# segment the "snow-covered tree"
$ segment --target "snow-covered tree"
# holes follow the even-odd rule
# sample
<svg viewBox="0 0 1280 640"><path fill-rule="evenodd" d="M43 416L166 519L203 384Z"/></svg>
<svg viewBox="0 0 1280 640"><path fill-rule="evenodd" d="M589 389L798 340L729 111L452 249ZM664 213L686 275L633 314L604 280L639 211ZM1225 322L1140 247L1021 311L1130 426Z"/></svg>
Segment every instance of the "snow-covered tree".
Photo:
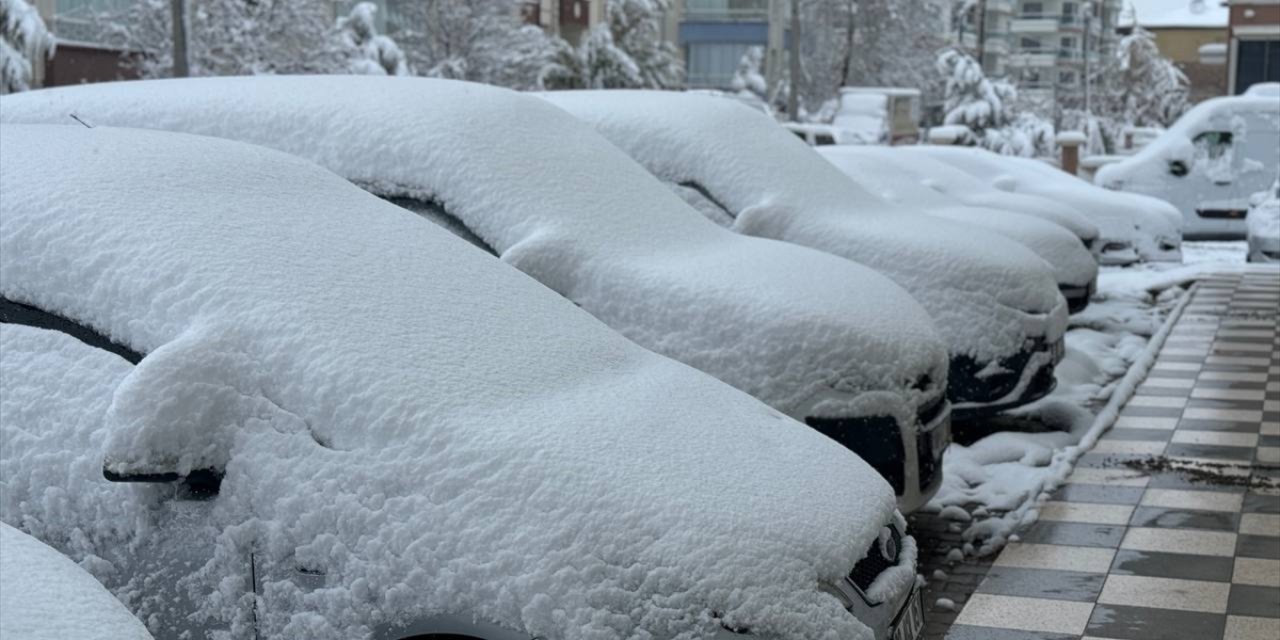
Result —
<svg viewBox="0 0 1280 640"><path fill-rule="evenodd" d="M536 26L525 24L521 17L519 0L412 0L395 4L398 22L393 34L414 67L428 76L476 81L519 89L544 89L550 76L563 73L559 58L568 47Z"/></svg>
<svg viewBox="0 0 1280 640"><path fill-rule="evenodd" d="M673 89L683 86L684 69L675 47L661 36L661 21L663 12L670 9L670 0L610 0L607 4L607 19L589 30L575 49L563 50L559 60L565 71L556 77L557 88L640 88Z"/></svg>
<svg viewBox="0 0 1280 640"><path fill-rule="evenodd" d="M335 35L331 7L327 3L310 0L203 0L188 3L188 56L191 75L234 75L264 73L326 73L347 71L349 53ZM106 39L121 47L142 54L130 59L143 77L164 77L172 73L171 9L169 0L138 0L122 14L100 16Z"/></svg>
<svg viewBox="0 0 1280 640"><path fill-rule="evenodd" d="M918 88L927 93L935 91L936 75L931 72L934 53L943 43L945 14L933 0L799 0L802 26L800 44L802 76L799 83L802 106L811 110L837 96L840 86L897 86Z"/></svg>
<svg viewBox="0 0 1280 640"><path fill-rule="evenodd" d="M1111 106L1114 115L1128 126L1169 126L1188 109L1188 78L1171 60L1161 55L1153 35L1140 27L1135 27L1133 32L1119 41L1114 61L1108 70Z"/></svg>
<svg viewBox="0 0 1280 640"><path fill-rule="evenodd" d="M343 40L351 50L351 70L358 74L404 76L412 74L404 54L393 39L378 33L375 21L377 6L371 2L358 2L346 17L339 20L338 25Z"/></svg>
<svg viewBox="0 0 1280 640"><path fill-rule="evenodd" d="M1016 90L1008 82L988 79L979 62L970 56L958 50L948 49L939 54L936 63L937 70L944 79L944 123L948 125L963 125L978 134L987 129L1003 127L1010 122L1012 115L1006 102L1016 96Z"/></svg>
<svg viewBox="0 0 1280 640"><path fill-rule="evenodd" d="M1049 122L1030 111L1018 111L1015 107L1017 100L1017 87L1006 81L988 79L977 61L963 52L949 48L938 55L936 65L937 71L945 78L944 124L964 126L969 133L958 143L974 146L980 146L1005 155L1036 156L1053 154L1055 149L1054 128Z"/></svg>
<svg viewBox="0 0 1280 640"><path fill-rule="evenodd" d="M55 42L35 8L25 0L0 0L0 94L28 90L34 78L34 65L41 64L54 54Z"/></svg>

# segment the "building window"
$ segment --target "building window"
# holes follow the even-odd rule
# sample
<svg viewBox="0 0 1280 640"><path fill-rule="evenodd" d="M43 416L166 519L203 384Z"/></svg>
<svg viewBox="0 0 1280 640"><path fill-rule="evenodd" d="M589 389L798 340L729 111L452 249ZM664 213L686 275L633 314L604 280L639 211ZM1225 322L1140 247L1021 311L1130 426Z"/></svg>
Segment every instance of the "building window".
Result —
<svg viewBox="0 0 1280 640"><path fill-rule="evenodd" d="M1020 47L1025 51L1038 51L1042 48L1040 39L1023 37L1020 42Z"/></svg>
<svg viewBox="0 0 1280 640"><path fill-rule="evenodd" d="M1238 40L1235 90L1238 95L1254 84L1265 82L1280 82L1280 41L1270 40Z"/></svg>
<svg viewBox="0 0 1280 640"><path fill-rule="evenodd" d="M1021 15L1025 17L1041 17L1044 13L1044 6L1042 2L1027 2L1022 4Z"/></svg>
<svg viewBox="0 0 1280 640"><path fill-rule="evenodd" d="M1076 84L1076 73L1073 71L1061 71L1058 77L1060 85L1073 86Z"/></svg>
<svg viewBox="0 0 1280 640"><path fill-rule="evenodd" d="M748 43L688 43L686 47L686 58L687 80L690 87L697 88L728 88L743 56L752 45Z"/></svg>

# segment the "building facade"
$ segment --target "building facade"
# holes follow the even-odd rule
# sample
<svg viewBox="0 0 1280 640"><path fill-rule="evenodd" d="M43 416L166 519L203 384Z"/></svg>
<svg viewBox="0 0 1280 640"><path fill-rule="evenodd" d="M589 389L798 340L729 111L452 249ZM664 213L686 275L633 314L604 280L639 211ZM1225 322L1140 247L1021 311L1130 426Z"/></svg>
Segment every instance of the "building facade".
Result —
<svg viewBox="0 0 1280 640"><path fill-rule="evenodd" d="M674 0L665 21L665 37L676 44L684 59L688 87L696 89L727 89L745 53L752 47L761 47L764 51L764 71L771 87L778 78L786 59L786 29L789 7L787 0Z"/></svg>
<svg viewBox="0 0 1280 640"><path fill-rule="evenodd" d="M1228 73L1230 94L1241 94L1254 84L1265 82L1280 82L1280 0L1228 0L1230 12L1229 23L1230 36Z"/></svg>
<svg viewBox="0 0 1280 640"><path fill-rule="evenodd" d="M1084 103L1087 93L1085 80L1114 48L1116 40L1115 30L1123 5L1121 0L978 0L969 12L956 18L952 25L951 40L978 58L989 76L1007 78L1015 83L1024 98L1045 104L1061 104L1072 101Z"/></svg>

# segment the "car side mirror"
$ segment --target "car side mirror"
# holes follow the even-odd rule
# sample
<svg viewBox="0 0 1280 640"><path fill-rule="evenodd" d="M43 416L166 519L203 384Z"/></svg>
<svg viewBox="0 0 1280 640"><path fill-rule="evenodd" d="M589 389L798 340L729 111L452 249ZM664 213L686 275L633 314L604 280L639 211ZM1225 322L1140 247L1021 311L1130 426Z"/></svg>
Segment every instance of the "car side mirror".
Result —
<svg viewBox="0 0 1280 640"><path fill-rule="evenodd" d="M1189 173L1189 169L1186 163L1181 160L1173 160L1169 162L1169 173L1176 177L1184 177Z"/></svg>

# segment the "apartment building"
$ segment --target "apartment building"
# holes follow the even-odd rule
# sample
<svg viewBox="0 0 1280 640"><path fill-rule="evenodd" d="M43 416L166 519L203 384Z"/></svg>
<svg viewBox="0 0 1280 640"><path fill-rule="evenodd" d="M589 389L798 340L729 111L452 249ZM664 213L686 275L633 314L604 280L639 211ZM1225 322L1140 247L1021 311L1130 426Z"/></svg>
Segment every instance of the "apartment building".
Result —
<svg viewBox="0 0 1280 640"><path fill-rule="evenodd" d="M1017 84L1023 97L1046 104L1062 104L1070 100L1081 100L1085 93L1085 73L1101 64L1103 56L1114 50L1116 25L1123 7L1122 0L979 0L968 14L960 16L952 28L952 40L980 59L989 76L1008 78Z"/></svg>
<svg viewBox="0 0 1280 640"><path fill-rule="evenodd" d="M690 88L728 89L740 61L750 47L759 46L765 50L765 73L771 84L777 78L785 63L786 31L789 6L786 0L673 0L671 9L666 17L664 35L670 41L676 43L685 61L687 83Z"/></svg>

